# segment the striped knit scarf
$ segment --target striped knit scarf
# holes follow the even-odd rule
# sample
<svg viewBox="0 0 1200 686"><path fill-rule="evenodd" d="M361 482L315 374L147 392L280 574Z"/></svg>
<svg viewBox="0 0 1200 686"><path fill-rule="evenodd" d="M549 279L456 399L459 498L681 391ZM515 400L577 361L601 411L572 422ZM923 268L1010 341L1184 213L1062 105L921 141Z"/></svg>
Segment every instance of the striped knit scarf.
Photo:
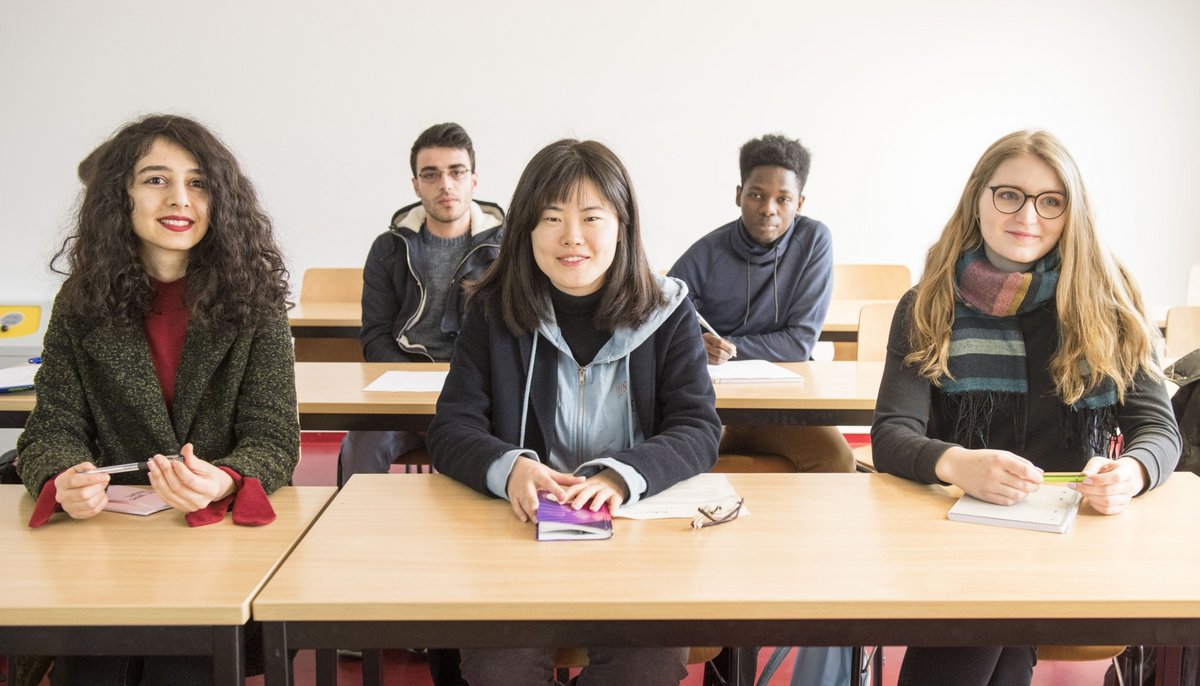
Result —
<svg viewBox="0 0 1200 686"><path fill-rule="evenodd" d="M1000 396L1010 394L1019 396L1018 421L1024 421L1024 398L1028 391L1026 351L1019 315L1033 311L1054 297L1059 277L1060 256L1056 248L1046 255L1028 272L1006 272L991 265L982 247L962 254L956 266L956 307L950 342L948 366L950 375L941 379L941 390L957 409L955 421L955 440L968 448L987 446L988 427ZM1101 455L1115 426L1115 387L1110 380L1106 380L1064 411L1064 420L1073 425L1068 433L1072 439L1083 441Z"/></svg>

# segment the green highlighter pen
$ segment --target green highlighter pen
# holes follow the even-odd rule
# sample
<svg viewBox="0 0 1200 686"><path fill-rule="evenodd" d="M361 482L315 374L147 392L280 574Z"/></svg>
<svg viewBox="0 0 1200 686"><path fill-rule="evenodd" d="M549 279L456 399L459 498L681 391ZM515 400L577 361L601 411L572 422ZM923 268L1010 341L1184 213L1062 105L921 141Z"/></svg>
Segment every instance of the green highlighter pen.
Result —
<svg viewBox="0 0 1200 686"><path fill-rule="evenodd" d="M1082 472L1046 472L1042 474L1044 483L1066 483L1081 482L1089 476Z"/></svg>

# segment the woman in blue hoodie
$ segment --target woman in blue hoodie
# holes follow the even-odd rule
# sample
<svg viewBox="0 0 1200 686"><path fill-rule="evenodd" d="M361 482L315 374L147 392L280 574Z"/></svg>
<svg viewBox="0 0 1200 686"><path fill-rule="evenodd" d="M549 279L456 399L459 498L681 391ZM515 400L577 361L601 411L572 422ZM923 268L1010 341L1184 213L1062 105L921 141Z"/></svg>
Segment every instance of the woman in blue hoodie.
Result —
<svg viewBox="0 0 1200 686"><path fill-rule="evenodd" d="M720 427L696 317L682 282L655 274L649 267L641 243L637 202L627 170L611 150L594 141L560 140L540 150L529 163L517 184L498 258L475 289L427 441L435 468L483 493L507 499L521 522L536 519L537 491L547 491L560 501L595 510L606 504L613 509L651 495L710 468L716 460ZM686 648L592 648L588 650L592 665L577 679L580 686L607 684L677 684L685 675ZM472 685L550 683L554 651L550 649L463 650L463 674Z"/></svg>

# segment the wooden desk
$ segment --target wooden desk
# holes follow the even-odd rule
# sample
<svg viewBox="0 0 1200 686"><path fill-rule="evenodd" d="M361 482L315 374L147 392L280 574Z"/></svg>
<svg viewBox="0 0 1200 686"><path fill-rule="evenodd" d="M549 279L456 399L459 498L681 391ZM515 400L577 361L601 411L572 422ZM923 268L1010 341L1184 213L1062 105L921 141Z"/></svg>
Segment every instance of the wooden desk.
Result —
<svg viewBox="0 0 1200 686"><path fill-rule="evenodd" d="M358 338L361 327L361 304L357 302L317 302L297 304L288 314L290 327L295 338ZM819 340L846 342L854 342L857 338L858 312L864 304L889 301L879 300L832 300Z"/></svg>
<svg viewBox="0 0 1200 686"><path fill-rule="evenodd" d="M882 374L882 362L833 361L783 364L805 378L802 384L777 383L755 384L726 383L716 385L718 412L724 422L755 425L870 425ZM308 430L425 430L436 411L437 392L368 393L361 390L386 371L397 370L423 371L448 369L447 363L384 363L298 362L295 367L301 428ZM21 428L33 408L35 399L33 391L13 394L0 394L0 428Z"/></svg>
<svg viewBox="0 0 1200 686"><path fill-rule="evenodd" d="M358 301L315 301L305 303L303 300L288 312L290 327L293 335L296 360L305 361L364 362L360 339L361 319L361 307Z"/></svg>
<svg viewBox="0 0 1200 686"><path fill-rule="evenodd" d="M880 303L895 302L894 300L836 300L831 300L821 332L819 340L837 342L857 342L859 312L864 305Z"/></svg>
<svg viewBox="0 0 1200 686"><path fill-rule="evenodd" d="M189 528L181 515L171 510L144 517L104 512L89 520L71 521L62 512L38 530L26 527L35 502L22 486L0 486L0 550L4 550L5 588L0 597L0 654L209 654L213 655L215 684L243 684L242 626L250 619L250 602L334 494L334 487L284 487L270 498L278 516L274 523L261 527L236 526L230 519L206 527Z"/></svg>
<svg viewBox="0 0 1200 686"><path fill-rule="evenodd" d="M36 397L34 391L25 391L12 393L0 393L0 428L23 428L26 420L34 406Z"/></svg>
<svg viewBox="0 0 1200 686"><path fill-rule="evenodd" d="M781 383L753 384L729 383L716 385L718 412L726 423L767 425L796 424L821 425L870 425L882 372L882 362L809 362L783 364L805 378L801 384ZM447 370L445 363L296 363L297 391L301 425L303 429L326 430L360 429L365 430L399 429L420 430L426 429L436 409L437 393L367 393L361 389L388 370Z"/></svg>
<svg viewBox="0 0 1200 686"><path fill-rule="evenodd" d="M288 312L289 324L294 338L314 337L321 338L358 338L361 327L361 304L357 302L314 302L305 304L300 302Z"/></svg>
<svg viewBox="0 0 1200 686"><path fill-rule="evenodd" d="M539 544L503 501L484 497L441 475L355 475L252 604L254 618L266 622L267 685L285 684L288 673L287 649L302 648L430 646L713 645L814 645L1191 644L1200 636L1200 589L1190 571L1200 567L1200 479L1184 472L1136 502L1121 516L1103 517L1084 507L1072 531L1062 535L951 522L945 516L955 497L949 490L874 474L728 474L752 514L729 524L696 531L685 520L617 521L611 541Z"/></svg>

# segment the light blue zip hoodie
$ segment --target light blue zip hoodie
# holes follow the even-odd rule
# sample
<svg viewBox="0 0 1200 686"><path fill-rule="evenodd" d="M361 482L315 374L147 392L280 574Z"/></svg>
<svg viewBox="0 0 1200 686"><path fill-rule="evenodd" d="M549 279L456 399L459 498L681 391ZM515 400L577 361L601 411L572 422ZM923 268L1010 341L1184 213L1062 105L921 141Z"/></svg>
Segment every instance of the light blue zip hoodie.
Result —
<svg viewBox="0 0 1200 686"><path fill-rule="evenodd" d="M558 349L558 394L555 430L564 453L548 455L548 465L555 470L589 477L606 468L613 469L625 482L629 495L624 504L636 503L647 488L646 479L632 467L609 456L644 441L629 391L629 354L656 332L661 323L671 315L687 295L687 286L678 279L655 275L668 301L636 329L618 328L600 349L591 363L583 367L578 365L551 312L551 319L540 324L533 341L533 351L526 379L521 425L525 427L529 406L528 390L531 385L537 346L549 344ZM517 449L506 452L489 467L487 478L488 489L497 496L507 498L507 482L516 459L523 457L539 460L533 451Z"/></svg>

